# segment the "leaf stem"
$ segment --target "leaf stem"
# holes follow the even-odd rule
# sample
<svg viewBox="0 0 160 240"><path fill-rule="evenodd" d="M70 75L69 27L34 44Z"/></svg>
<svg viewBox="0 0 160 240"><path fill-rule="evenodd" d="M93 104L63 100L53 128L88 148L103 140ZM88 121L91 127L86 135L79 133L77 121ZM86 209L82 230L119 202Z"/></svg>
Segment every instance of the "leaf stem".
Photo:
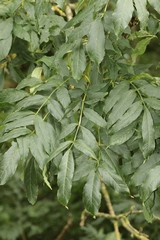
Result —
<svg viewBox="0 0 160 240"><path fill-rule="evenodd" d="M106 4L103 12L101 18L103 18L107 10L109 2L109 0L108 0Z"/></svg>
<svg viewBox="0 0 160 240"><path fill-rule="evenodd" d="M132 85L138 94L144 106L146 107L146 105L140 92L138 88L131 82L130 84Z"/></svg>
<svg viewBox="0 0 160 240"><path fill-rule="evenodd" d="M76 140L81 126L83 113L85 101L87 96L87 94L85 93L83 98L82 101L80 113L78 124L74 137L72 145L73 145Z"/></svg>
<svg viewBox="0 0 160 240"><path fill-rule="evenodd" d="M55 92L69 80L69 78L68 78L64 81L58 86L54 89L46 99L39 108L35 114L35 116L38 115L38 114L45 105L50 99Z"/></svg>

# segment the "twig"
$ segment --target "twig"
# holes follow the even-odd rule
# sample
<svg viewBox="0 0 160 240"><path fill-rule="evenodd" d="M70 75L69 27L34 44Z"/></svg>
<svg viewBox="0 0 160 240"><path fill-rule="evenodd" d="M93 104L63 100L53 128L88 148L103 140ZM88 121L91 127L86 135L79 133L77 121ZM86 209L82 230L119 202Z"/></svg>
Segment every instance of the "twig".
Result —
<svg viewBox="0 0 160 240"><path fill-rule="evenodd" d="M64 236L71 226L73 222L73 219L71 215L70 214L66 224L63 228L59 235L57 236L56 240L63 240L63 238Z"/></svg>
<svg viewBox="0 0 160 240"><path fill-rule="evenodd" d="M103 195L107 205L109 212L111 216L116 218L116 214L115 213L111 202L110 197L108 193L107 189L104 183L102 182L101 188L102 190ZM116 238L116 240L121 240L121 238L119 230L118 222L117 220L113 220L114 229Z"/></svg>
<svg viewBox="0 0 160 240"><path fill-rule="evenodd" d="M138 239L143 240L149 240L148 235L147 235L143 233L142 233L133 227L130 223L130 222L127 217L123 217L125 218L121 218L121 222L124 228L129 232L135 237Z"/></svg>
<svg viewBox="0 0 160 240"><path fill-rule="evenodd" d="M116 220L120 220L125 217L128 217L129 215L136 214L141 214L144 212L141 210L133 210L135 211L132 210L128 211L128 212L113 216L111 214L107 214L102 212L99 212L95 215L98 217L102 217L107 219Z"/></svg>
<svg viewBox="0 0 160 240"><path fill-rule="evenodd" d="M83 210L81 214L80 225L79 223L80 227L84 227L87 217L87 211L85 210Z"/></svg>

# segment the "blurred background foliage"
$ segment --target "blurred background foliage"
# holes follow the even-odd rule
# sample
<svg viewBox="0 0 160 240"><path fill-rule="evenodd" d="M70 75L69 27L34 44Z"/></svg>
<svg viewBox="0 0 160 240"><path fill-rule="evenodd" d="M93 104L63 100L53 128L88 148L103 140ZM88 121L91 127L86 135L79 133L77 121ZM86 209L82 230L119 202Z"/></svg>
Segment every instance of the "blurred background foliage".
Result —
<svg viewBox="0 0 160 240"><path fill-rule="evenodd" d="M53 186L53 191L52 191L43 185L40 188L39 198L37 202L34 206L30 205L27 200L23 184L22 184L16 176L6 185L0 187L0 239L5 240L63 240L76 240L74 239L82 240L115 240L114 229L111 221L103 218L98 218L94 219L91 215L87 215L85 221L85 226L81 227L80 226L82 220L81 216L83 209L83 203L81 197L82 189L78 186L74 185L73 190L72 198L69 205L69 209L67 209L58 203L56 197L57 185ZM151 224L147 223L142 214L137 215L133 215L129 218L135 227L148 234L151 240L159 240L160 225L158 220L156 220ZM141 206L135 198L127 198L123 193L123 195L116 193L111 189L109 189L115 211L118 214L129 211L132 206L136 206L136 209L140 209ZM126 232L122 226L119 227L124 240L130 240L134 238ZM100 210L102 212L107 212L104 200Z"/></svg>

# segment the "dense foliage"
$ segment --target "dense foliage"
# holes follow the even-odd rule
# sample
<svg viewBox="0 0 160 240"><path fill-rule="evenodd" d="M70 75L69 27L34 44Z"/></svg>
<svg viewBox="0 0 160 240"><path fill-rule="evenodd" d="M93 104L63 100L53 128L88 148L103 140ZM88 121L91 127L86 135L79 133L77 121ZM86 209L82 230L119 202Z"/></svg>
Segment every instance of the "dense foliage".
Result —
<svg viewBox="0 0 160 240"><path fill-rule="evenodd" d="M99 209L101 205L101 191L108 204L109 212L114 221L115 233L117 221L121 220L121 224L131 233L139 239L149 239L138 231L127 229L129 225L126 218L124 219L119 215L115 221L115 214L110 207L110 200L107 189L112 188L126 198L132 198L141 203L146 220L150 222L159 217L160 211L160 190L160 166L159 149L160 127L160 75L157 71L160 67L158 59L154 58L150 52L154 45L159 52L160 22L160 0L96 0L81 0L76 3L60 0L56 1L42 0L5 0L0 2L0 78L1 82L0 103L0 184L3 185L16 174L24 183L28 200L32 205L36 202L38 195L38 189L44 182L51 190L56 181L58 187L57 198L61 204L68 208L71 195L72 185L83 187L83 192L82 196L85 209L94 216L100 216ZM13 83L8 88L8 81Z"/></svg>

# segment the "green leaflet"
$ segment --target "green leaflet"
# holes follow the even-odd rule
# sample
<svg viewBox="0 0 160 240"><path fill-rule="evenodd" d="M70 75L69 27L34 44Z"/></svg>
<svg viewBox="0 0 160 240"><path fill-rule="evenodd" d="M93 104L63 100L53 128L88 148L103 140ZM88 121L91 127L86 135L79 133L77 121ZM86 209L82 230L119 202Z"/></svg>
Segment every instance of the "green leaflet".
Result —
<svg viewBox="0 0 160 240"><path fill-rule="evenodd" d="M110 137L109 145L120 145L124 143L129 140L132 136L135 130L133 124L129 125L129 126L122 129L117 132L116 132L112 135Z"/></svg>
<svg viewBox="0 0 160 240"><path fill-rule="evenodd" d="M77 125L76 123L70 123L72 124L68 124L62 128L62 131L60 135L60 139L62 139L66 137L72 133L75 129Z"/></svg>
<svg viewBox="0 0 160 240"><path fill-rule="evenodd" d="M145 108L144 111L142 123L142 132L143 144L142 149L144 157L146 158L154 151L155 147L155 134L154 130L153 121L151 114L147 108Z"/></svg>
<svg viewBox="0 0 160 240"><path fill-rule="evenodd" d="M89 175L88 174L86 185L85 183L83 194L84 194L83 197L85 207L91 214L95 215L98 211L100 207L101 201L101 196L100 189L101 183L100 185L100 180L98 172L95 172L95 170L92 170Z"/></svg>
<svg viewBox="0 0 160 240"><path fill-rule="evenodd" d="M6 57L7 57L8 54L11 48L12 42L12 35L11 35L6 39L0 40L0 61L4 59Z"/></svg>
<svg viewBox="0 0 160 240"><path fill-rule="evenodd" d="M28 200L32 205L35 204L36 200L37 200L38 192L38 190L37 175L34 159L30 159L25 169L24 178L24 182L26 190Z"/></svg>
<svg viewBox="0 0 160 240"><path fill-rule="evenodd" d="M82 22L80 26L75 28L71 33L70 31L69 38L69 39L71 42L76 41L82 39L82 37L83 37L88 34L90 28L91 22L92 24L93 18L92 14L91 12L88 16L88 17L83 23Z"/></svg>
<svg viewBox="0 0 160 240"><path fill-rule="evenodd" d="M136 94L134 90L129 90L129 91L121 93L121 96L118 102L114 106L111 112L108 117L108 128L109 128L120 119L121 119L121 118L126 111L130 108L136 97Z"/></svg>
<svg viewBox="0 0 160 240"><path fill-rule="evenodd" d="M75 159L75 171L73 181L78 181L88 176L91 171L97 168L96 167L97 162L92 159L91 159L83 154L81 156Z"/></svg>
<svg viewBox="0 0 160 240"><path fill-rule="evenodd" d="M83 137L84 142L86 142L89 147L94 151L98 149L98 144L95 137L90 130L84 127L81 127L82 135L82 139Z"/></svg>
<svg viewBox="0 0 160 240"><path fill-rule="evenodd" d="M83 46L80 46L78 47L74 50L72 58L73 58L72 61L72 74L74 79L76 80L80 80L86 67L86 59L85 52Z"/></svg>
<svg viewBox="0 0 160 240"><path fill-rule="evenodd" d="M10 18L6 19L7 20L1 22L0 25L0 31L1 35L0 36L0 40L5 39L7 39L10 35L12 31L13 27L13 19L11 18Z"/></svg>
<svg viewBox="0 0 160 240"><path fill-rule="evenodd" d="M105 37L103 25L100 19L96 19L94 22L92 22L88 36L89 37L87 46L86 47L88 54L91 60L99 64L101 63L104 57L105 53Z"/></svg>
<svg viewBox="0 0 160 240"><path fill-rule="evenodd" d="M45 102L46 98L44 96L40 95L36 94L38 95L30 96L24 99L19 102L18 101L17 107L19 110L27 108L31 107L30 108L38 106L40 106Z"/></svg>
<svg viewBox="0 0 160 240"><path fill-rule="evenodd" d="M56 100L52 99L51 99L48 104L47 106L49 111L53 117L59 121L63 118L64 114L64 113L61 106Z"/></svg>
<svg viewBox="0 0 160 240"><path fill-rule="evenodd" d="M92 159L97 159L97 158L94 152L90 146L88 146L86 142L82 140L79 139L75 141L74 146L76 149L88 156L94 158Z"/></svg>
<svg viewBox="0 0 160 240"><path fill-rule="evenodd" d="M86 118L94 123L100 127L106 127L107 123L98 113L91 109L87 108L85 108L83 114L84 112L84 114Z"/></svg>
<svg viewBox="0 0 160 240"><path fill-rule="evenodd" d="M25 135L29 134L30 133L32 132L28 129L24 127L20 127L22 128L17 128L10 131L11 132L4 133L2 137L0 139L0 143L5 142L12 139Z"/></svg>
<svg viewBox="0 0 160 240"><path fill-rule="evenodd" d="M19 160L20 162L20 157L19 150L17 144L18 143L12 142L12 145L5 153L0 160L0 185L4 185L15 173L18 165Z"/></svg>
<svg viewBox="0 0 160 240"><path fill-rule="evenodd" d="M160 1L158 0L148 0L149 4L154 7L155 10L159 13L160 13Z"/></svg>
<svg viewBox="0 0 160 240"><path fill-rule="evenodd" d="M5 121L5 131L11 130L16 128L30 126L28 125L33 125L34 121L34 116L31 111L30 113L28 112L24 112L24 115L23 112L17 112L15 113L14 113L8 116L8 117Z"/></svg>
<svg viewBox="0 0 160 240"><path fill-rule="evenodd" d="M39 38L36 32L35 31L31 31L30 35L29 50L32 52L36 52L34 51L38 50L39 46Z"/></svg>
<svg viewBox="0 0 160 240"><path fill-rule="evenodd" d="M98 170L103 182L107 185L109 184L111 186L118 192L129 192L129 190L125 182L122 178L122 177L118 171L118 166L117 168L115 161L114 163L114 159L112 159L112 155L108 154L107 150L106 152L102 151L101 154L103 161L101 162L99 167Z"/></svg>
<svg viewBox="0 0 160 240"><path fill-rule="evenodd" d="M92 11L93 13L94 8L94 4L92 4L90 5L82 11L77 15L70 21L66 24L65 29L68 28L72 27L77 24L81 22L88 17L88 16Z"/></svg>
<svg viewBox="0 0 160 240"><path fill-rule="evenodd" d="M141 187L142 187L142 191L143 191L142 195L143 197L143 201L147 200L147 199L151 194L153 192L160 186L160 166L155 166L154 168L150 169L148 173L146 174L146 178Z"/></svg>
<svg viewBox="0 0 160 240"><path fill-rule="evenodd" d="M140 21L142 29L143 28L145 28L147 24L149 13L147 10L147 0L134 0L135 5L137 12L139 21Z"/></svg>
<svg viewBox="0 0 160 240"><path fill-rule="evenodd" d="M44 146L41 140L38 136L34 134L34 135L31 136L30 141L30 147L29 145L30 151L32 155L35 159L37 161L38 165L39 166L41 170L43 170L45 165L46 165L48 157L48 156L44 148Z"/></svg>
<svg viewBox="0 0 160 240"><path fill-rule="evenodd" d="M0 39L0 61L4 59L8 54L10 50L12 42L12 34L11 34L13 27L13 19L11 18L10 18L6 19L7 20L1 22L0 25L0 34L1 32Z"/></svg>
<svg viewBox="0 0 160 240"><path fill-rule="evenodd" d="M35 116L35 127L36 133L41 142L41 143L44 147L45 151L49 154L52 152L55 146L56 138L56 134L54 129L50 123L46 122L41 118L39 116Z"/></svg>
<svg viewBox="0 0 160 240"><path fill-rule="evenodd" d="M4 121L5 124L8 123L18 120L22 119L21 120L22 122L23 118L30 116L31 114L33 118L34 115L34 112L30 111L20 111L18 112L13 112L6 117ZM29 121L28 118L27 120Z"/></svg>
<svg viewBox="0 0 160 240"><path fill-rule="evenodd" d="M56 53L54 57L54 59L57 65L58 64L59 64L60 61L66 53L73 51L72 50L76 45L76 43L74 42L70 43L66 43L62 44L60 48ZM52 64L53 66L53 61Z"/></svg>
<svg viewBox="0 0 160 240"><path fill-rule="evenodd" d="M160 100L155 98L145 98L144 100L150 108L152 108L156 110L160 110Z"/></svg>
<svg viewBox="0 0 160 240"><path fill-rule="evenodd" d="M68 91L65 87L61 87L56 93L56 95L58 100L65 109L68 107L71 102L70 96Z"/></svg>
<svg viewBox="0 0 160 240"><path fill-rule="evenodd" d="M145 51L147 47L150 42L155 36L148 36L150 37L146 37L146 38L139 41L136 46L133 50L132 57L134 64L136 61L137 57L143 54L144 54Z"/></svg>
<svg viewBox="0 0 160 240"><path fill-rule="evenodd" d="M29 42L30 40L30 35L29 34L21 25L17 24L15 25L14 26L14 31L13 31L15 36L17 36L17 37Z"/></svg>
<svg viewBox="0 0 160 240"><path fill-rule="evenodd" d="M18 90L22 89L26 87L33 87L39 85L43 84L41 83L43 82L39 79L35 77L28 77L24 79L18 84L18 85L16 89L18 89Z"/></svg>
<svg viewBox="0 0 160 240"><path fill-rule="evenodd" d="M105 105L103 109L106 114L109 112L118 101L123 93L127 92L129 88L129 83L125 81L123 81L114 88L111 90L109 95L106 99L105 101Z"/></svg>
<svg viewBox="0 0 160 240"><path fill-rule="evenodd" d="M115 11L114 10L113 16L115 21L115 25L116 33L117 34L121 31L123 31L128 25L130 20L131 20L134 9L133 5L133 1L131 0L118 0Z"/></svg>
<svg viewBox="0 0 160 240"><path fill-rule="evenodd" d="M46 164L43 170L43 174L42 172L43 176L43 179L46 185L52 190L52 187L48 179L47 172L47 167Z"/></svg>
<svg viewBox="0 0 160 240"><path fill-rule="evenodd" d="M74 171L74 161L72 153L71 149L67 150L63 156L61 161L60 163L58 175L58 187L59 187L57 195L60 202L62 204L65 206L67 206L68 203L71 195L72 182Z"/></svg>
<svg viewBox="0 0 160 240"><path fill-rule="evenodd" d="M53 159L61 153L68 147L69 147L70 144L71 146L72 141L65 141L67 142L60 143L58 147L54 150L53 151L50 155L47 162L51 161Z"/></svg>
<svg viewBox="0 0 160 240"><path fill-rule="evenodd" d="M28 136L20 137L18 138L17 141L18 146L20 155L22 162L25 162L28 158L29 153L30 139L31 136L30 135L26 135Z"/></svg>
<svg viewBox="0 0 160 240"><path fill-rule="evenodd" d="M159 95L160 90L160 86L154 86L150 84L143 84L139 89L145 96L149 97L153 97L159 99L160 99L160 93ZM136 85L136 82L135 83Z"/></svg>
<svg viewBox="0 0 160 240"><path fill-rule="evenodd" d="M153 192L146 201L143 202L143 213L146 220L151 223L153 220L154 219L153 214L153 209L155 202L155 192Z"/></svg>
<svg viewBox="0 0 160 240"><path fill-rule="evenodd" d="M28 93L24 91L22 91L15 89L5 89L2 91L0 91L0 102L14 103L19 101L23 99L28 96Z"/></svg>
<svg viewBox="0 0 160 240"><path fill-rule="evenodd" d="M138 102L133 103L127 111L116 123L112 128L114 132L121 130L121 129L126 127L136 120L139 116L141 113L143 109L143 107L141 101L136 101Z"/></svg>
<svg viewBox="0 0 160 240"><path fill-rule="evenodd" d="M160 161L160 159L159 154L154 153L154 154L150 156L148 160L141 165L136 171L132 177L131 179L133 184L136 186L139 186L143 184L146 180L147 173L151 170L149 169L151 169L158 165L159 165Z"/></svg>

